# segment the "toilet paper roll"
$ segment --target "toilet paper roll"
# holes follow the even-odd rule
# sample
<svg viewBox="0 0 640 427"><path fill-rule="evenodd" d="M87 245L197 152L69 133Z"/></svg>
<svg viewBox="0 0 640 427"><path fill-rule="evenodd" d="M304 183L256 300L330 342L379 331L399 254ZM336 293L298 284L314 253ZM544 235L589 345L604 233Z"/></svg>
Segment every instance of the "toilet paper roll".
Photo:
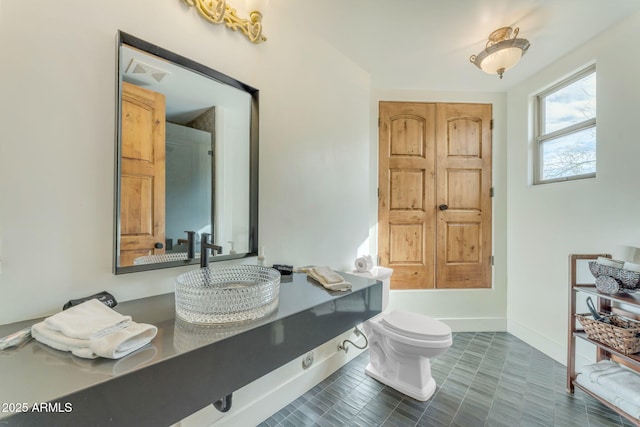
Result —
<svg viewBox="0 0 640 427"><path fill-rule="evenodd" d="M357 271L360 272L364 272L372 270L374 266L373 264L373 260L371 256L362 256L364 257L360 257L355 260L355 266Z"/></svg>

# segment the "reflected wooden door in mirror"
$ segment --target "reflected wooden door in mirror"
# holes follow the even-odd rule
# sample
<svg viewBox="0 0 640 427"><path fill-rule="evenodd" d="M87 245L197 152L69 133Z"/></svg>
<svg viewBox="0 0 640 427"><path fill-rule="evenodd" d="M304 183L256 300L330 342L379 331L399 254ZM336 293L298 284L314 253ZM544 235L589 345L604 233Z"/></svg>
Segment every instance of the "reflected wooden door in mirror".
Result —
<svg viewBox="0 0 640 427"><path fill-rule="evenodd" d="M121 145L120 206L120 267L131 266L138 257L165 253L165 96L123 81L122 89Z"/></svg>
<svg viewBox="0 0 640 427"><path fill-rule="evenodd" d="M114 270L116 274L199 263L200 235L210 235L210 242L221 249L208 256L209 262L257 255L258 109L258 90L205 66L119 31L118 52L118 114L116 168L116 202L114 224Z"/></svg>

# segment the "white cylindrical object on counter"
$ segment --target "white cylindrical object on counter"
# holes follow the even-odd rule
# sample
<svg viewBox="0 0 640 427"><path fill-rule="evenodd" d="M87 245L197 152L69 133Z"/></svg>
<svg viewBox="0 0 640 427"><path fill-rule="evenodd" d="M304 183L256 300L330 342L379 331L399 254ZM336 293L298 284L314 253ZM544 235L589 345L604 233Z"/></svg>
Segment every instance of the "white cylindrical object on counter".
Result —
<svg viewBox="0 0 640 427"><path fill-rule="evenodd" d="M374 266L372 257L369 255L361 257L360 257L355 260L355 263L356 271L360 272L364 272L372 270Z"/></svg>

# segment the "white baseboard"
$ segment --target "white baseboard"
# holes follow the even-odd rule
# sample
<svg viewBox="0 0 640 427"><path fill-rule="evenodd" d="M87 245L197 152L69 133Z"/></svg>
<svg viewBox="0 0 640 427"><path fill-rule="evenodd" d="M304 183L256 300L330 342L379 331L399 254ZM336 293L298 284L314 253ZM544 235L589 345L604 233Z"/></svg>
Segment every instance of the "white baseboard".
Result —
<svg viewBox="0 0 640 427"><path fill-rule="evenodd" d="M507 319L501 317L489 318L439 318L439 320L450 326L453 332L491 332L498 331L502 332L507 331Z"/></svg>

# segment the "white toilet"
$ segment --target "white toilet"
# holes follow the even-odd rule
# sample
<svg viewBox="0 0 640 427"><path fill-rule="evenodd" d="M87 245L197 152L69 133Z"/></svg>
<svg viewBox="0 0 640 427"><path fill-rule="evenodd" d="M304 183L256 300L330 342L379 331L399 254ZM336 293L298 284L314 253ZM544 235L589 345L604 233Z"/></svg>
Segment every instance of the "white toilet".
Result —
<svg viewBox="0 0 640 427"><path fill-rule="evenodd" d="M387 306L390 289L390 279L394 269L383 267L375 267L372 271L354 274L379 280L383 283L382 313L364 323L364 329L369 339L370 361L365 370L366 374L412 398L422 401L428 400L435 392L436 384L431 374L430 359L446 352L452 343L451 329L448 325L431 317L416 313L399 311L384 312Z"/></svg>

